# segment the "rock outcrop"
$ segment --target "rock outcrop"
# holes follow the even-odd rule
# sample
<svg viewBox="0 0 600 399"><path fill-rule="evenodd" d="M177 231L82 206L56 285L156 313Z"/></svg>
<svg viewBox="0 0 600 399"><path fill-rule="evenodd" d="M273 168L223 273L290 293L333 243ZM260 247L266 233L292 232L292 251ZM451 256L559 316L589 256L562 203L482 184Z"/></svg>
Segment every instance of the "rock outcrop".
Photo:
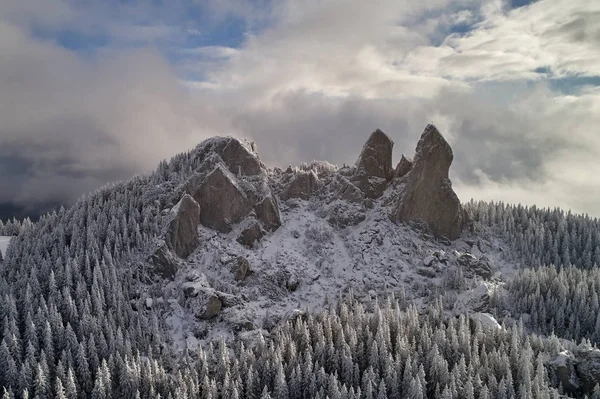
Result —
<svg viewBox="0 0 600 399"><path fill-rule="evenodd" d="M241 281L245 280L246 276L251 272L250 264L248 260L242 256L239 256L234 262L232 267L232 271L234 275L236 281Z"/></svg>
<svg viewBox="0 0 600 399"><path fill-rule="evenodd" d="M213 154L218 155L220 159L234 175L254 176L263 173L264 166L260 161L256 152L256 146L251 143L231 137L217 137L201 144L198 150L198 156L204 158L208 155Z"/></svg>
<svg viewBox="0 0 600 399"><path fill-rule="evenodd" d="M349 180L364 193L366 197L374 199L380 197L387 187L389 180L393 177L394 171L392 167L392 151L394 143L383 131L377 129L369 138L363 147L355 166L355 172Z"/></svg>
<svg viewBox="0 0 600 399"><path fill-rule="evenodd" d="M237 239L239 243L249 248L253 248L255 245L266 233L262 226L258 221L254 220L245 228L241 232Z"/></svg>
<svg viewBox="0 0 600 399"><path fill-rule="evenodd" d="M403 153L401 159L398 163L395 169L395 177L402 177L408 174L412 168L413 164L413 163L412 159L408 158Z"/></svg>
<svg viewBox="0 0 600 399"><path fill-rule="evenodd" d="M275 198L273 195L267 195L261 200L256 204L254 208L256 213L257 219L261 221L264 228L268 231L273 231L281 226L281 218L279 210L279 207Z"/></svg>
<svg viewBox="0 0 600 399"><path fill-rule="evenodd" d="M600 350L592 348L583 348L579 347L572 352L568 351L562 351L556 357L549 360L547 364L548 368L552 371L558 383L562 385L566 393L577 397L590 396L593 394L595 386L600 383Z"/></svg>
<svg viewBox="0 0 600 399"><path fill-rule="evenodd" d="M200 204L200 221L203 225L214 229L221 232L227 232L231 231L232 225L238 222L251 212L254 204L237 182L235 176L220 164L218 164L213 171L208 174L193 195L195 200Z"/></svg>
<svg viewBox="0 0 600 399"><path fill-rule="evenodd" d="M150 257L148 261L152 264L154 268L154 272L163 278L168 279L173 279L178 271L178 265L176 257L173 255L166 245L161 245Z"/></svg>
<svg viewBox="0 0 600 399"><path fill-rule="evenodd" d="M362 202L364 200L365 196L362 190L357 187L345 177L340 175L339 178L340 187L338 192L338 196L342 199L349 202L358 203Z"/></svg>
<svg viewBox="0 0 600 399"><path fill-rule="evenodd" d="M200 220L200 206L189 194L185 194L181 199L175 208L176 209L174 219L169 223L165 239L166 244L178 257L185 258L193 252L199 243L197 232Z"/></svg>
<svg viewBox="0 0 600 399"><path fill-rule="evenodd" d="M259 160L254 144L230 137L215 137L200 144L195 150L194 161L197 166L194 174L174 191L176 198L188 193L199 205L199 223L223 233L231 232L234 225L250 217L255 217L259 224L255 230L254 237L258 239L268 232L276 230L282 223L278 203L269 185L269 179L264 166ZM247 231L244 242L252 238ZM169 247L176 248L175 243L170 243ZM188 252L189 248L184 248L183 253Z"/></svg>
<svg viewBox="0 0 600 399"><path fill-rule="evenodd" d="M449 168L453 159L452 149L434 125L427 125L417 145L415 159L402 196L398 204L391 214L392 221L401 222L407 222L411 220L423 220L436 237L445 237L449 239L457 239L468 221L468 216L452 188L452 184L448 177Z"/></svg>
<svg viewBox="0 0 600 399"><path fill-rule="evenodd" d="M366 175L373 177L378 177L388 180L393 177L392 158L393 142L382 130L378 129L370 135L363 148L356 163L357 172L364 171Z"/></svg>
<svg viewBox="0 0 600 399"><path fill-rule="evenodd" d="M281 199L285 201L291 198L297 198L307 200L319 190L321 186L321 182L315 172L311 170L310 172L301 171L297 173L283 189L281 195Z"/></svg>

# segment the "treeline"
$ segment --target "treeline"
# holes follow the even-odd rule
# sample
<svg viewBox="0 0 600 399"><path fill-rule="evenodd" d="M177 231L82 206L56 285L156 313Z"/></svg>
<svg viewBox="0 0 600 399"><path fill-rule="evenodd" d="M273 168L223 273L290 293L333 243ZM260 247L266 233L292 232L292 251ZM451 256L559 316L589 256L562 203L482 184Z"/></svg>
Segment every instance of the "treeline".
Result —
<svg viewBox="0 0 600 399"><path fill-rule="evenodd" d="M33 226L33 224L29 218L26 218L22 221L17 220L16 218L13 218L4 223L0 219L0 236L15 236L19 234L23 229L29 228Z"/></svg>
<svg viewBox="0 0 600 399"><path fill-rule="evenodd" d="M536 269L526 269L507 282L504 290L497 291L495 302L498 309L511 311L516 318L524 314L528 325L539 332L548 335L553 333L560 337L578 342L584 338L596 344L600 344L600 269L594 268L590 270L580 269L573 267L558 269L554 267L544 267Z"/></svg>
<svg viewBox="0 0 600 399"><path fill-rule="evenodd" d="M557 208L553 209L540 209L534 206L530 207L519 205L507 205L502 202L476 202L472 200L466 204L466 208L473 220L485 226L491 227L508 241L514 252L514 260L520 261L524 267L536 267L542 265L552 265L559 267L573 265L579 268L590 269L596 265L600 265L600 221L596 218L591 218L586 215L573 214Z"/></svg>

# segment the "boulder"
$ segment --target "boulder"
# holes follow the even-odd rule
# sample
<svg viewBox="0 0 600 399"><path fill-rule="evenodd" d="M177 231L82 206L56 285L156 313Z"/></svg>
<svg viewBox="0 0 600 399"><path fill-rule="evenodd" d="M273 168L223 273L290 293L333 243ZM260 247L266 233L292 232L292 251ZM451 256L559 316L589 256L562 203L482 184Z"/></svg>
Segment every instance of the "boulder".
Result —
<svg viewBox="0 0 600 399"><path fill-rule="evenodd" d="M177 272L178 268L177 259L171 252L166 245L161 245L150 257L149 261L154 267L154 272L163 278L169 279L173 279Z"/></svg>
<svg viewBox="0 0 600 399"><path fill-rule="evenodd" d="M234 261L232 268L232 272L234 273L236 281L241 281L245 280L246 276L251 272L251 268L249 262L245 257L241 256Z"/></svg>
<svg viewBox="0 0 600 399"><path fill-rule="evenodd" d="M255 220L250 225L243 229L237 239L237 242L249 248L253 248L256 242L260 241L260 240L266 233L259 222Z"/></svg>
<svg viewBox="0 0 600 399"><path fill-rule="evenodd" d="M433 278L437 276L437 272L434 270L430 268L424 268L420 267L416 269L417 274L424 276L424 277Z"/></svg>
<svg viewBox="0 0 600 399"><path fill-rule="evenodd" d="M256 153L256 148L254 143L244 143L236 138L231 138L221 151L217 151L231 172L235 174L248 175L256 175L261 174L262 166Z"/></svg>
<svg viewBox="0 0 600 399"><path fill-rule="evenodd" d="M208 174L193 195L194 199L200 204L200 221L203 225L214 229L221 232L227 232L231 231L232 225L238 222L246 216L252 211L254 203L246 194L239 185L236 179L222 164L218 164L212 172Z"/></svg>
<svg viewBox="0 0 600 399"><path fill-rule="evenodd" d="M165 238L166 244L178 257L185 258L191 254L199 244L197 230L200 220L200 206L189 194L185 194L181 199L175 208L176 210L174 218L169 224Z"/></svg>
<svg viewBox="0 0 600 399"><path fill-rule="evenodd" d="M480 312L469 314L469 318L475 323L480 323L482 327L486 330L501 330L502 326L498 322L490 313Z"/></svg>
<svg viewBox="0 0 600 399"><path fill-rule="evenodd" d="M355 185L347 179L341 176L341 185L340 189L338 193L338 197L346 201L356 203L360 203L364 200L365 196L363 192Z"/></svg>
<svg viewBox="0 0 600 399"><path fill-rule="evenodd" d="M401 198L390 216L395 222L407 222L411 220L421 220L425 222L435 237L445 237L452 240L458 238L468 222L468 216L452 188L452 184L448 177L449 168L453 159L452 149L434 125L427 125L417 145L414 162Z"/></svg>
<svg viewBox="0 0 600 399"><path fill-rule="evenodd" d="M364 171L367 176L381 178L388 180L393 177L392 160L392 151L394 143L382 130L376 129L370 136L363 148L356 163L356 171Z"/></svg>
<svg viewBox="0 0 600 399"><path fill-rule="evenodd" d="M195 298L195 303L194 310L195 316L199 319L204 319L204 320L213 318L218 315L223 306L221 301L219 297L213 292L204 291L206 292L203 292Z"/></svg>
<svg viewBox="0 0 600 399"><path fill-rule="evenodd" d="M454 303L454 311L457 313L464 313L465 311L472 312L487 312L489 309L489 302L495 288L495 286L485 282L481 282L478 286L470 290L461 293Z"/></svg>
<svg viewBox="0 0 600 399"><path fill-rule="evenodd" d="M395 177L402 177L408 174L412 168L413 167L413 163L412 159L408 158L403 154L402 155L401 159L398 163L395 169Z"/></svg>
<svg viewBox="0 0 600 399"><path fill-rule="evenodd" d="M281 226L281 218L278 205L276 199L271 195L266 196L260 201L254 207L257 219L261 221L264 228L268 231L273 231Z"/></svg>
<svg viewBox="0 0 600 399"><path fill-rule="evenodd" d="M346 203L339 201L330 206L327 212L328 217L327 220L329 224L335 227L340 228L357 225L366 219L366 214L362 204L356 203Z"/></svg>
<svg viewBox="0 0 600 399"><path fill-rule="evenodd" d="M460 265L463 266L463 269L468 277L472 277L473 275L477 275L486 280L491 278L493 274L489 262L485 257L478 259L471 254L467 253L463 253L458 256L457 260Z"/></svg>
<svg viewBox="0 0 600 399"><path fill-rule="evenodd" d="M311 170L307 172L303 171L298 172L284 188L281 194L281 198L285 201L291 198L298 198L307 200L319 190L321 186L321 182L315 172Z"/></svg>

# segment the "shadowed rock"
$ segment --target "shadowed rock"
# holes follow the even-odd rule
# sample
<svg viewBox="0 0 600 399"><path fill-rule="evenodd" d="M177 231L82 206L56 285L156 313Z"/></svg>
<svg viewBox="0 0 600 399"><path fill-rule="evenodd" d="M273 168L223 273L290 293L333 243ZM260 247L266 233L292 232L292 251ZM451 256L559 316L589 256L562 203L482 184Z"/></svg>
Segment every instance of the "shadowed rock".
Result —
<svg viewBox="0 0 600 399"><path fill-rule="evenodd" d="M249 226L242 230L242 231L237 239L239 243L249 248L253 248L255 245L266 233L259 222L255 220Z"/></svg>
<svg viewBox="0 0 600 399"><path fill-rule="evenodd" d="M393 177L392 158L393 141L381 130L377 129L370 136L363 148L356 163L357 172L362 170L367 176L382 178L388 180Z"/></svg>
<svg viewBox="0 0 600 399"><path fill-rule="evenodd" d="M392 220L399 222L407 222L411 220L423 220L436 237L445 237L451 239L458 238L468 221L468 217L452 187L448 174L453 158L453 154L450 146L436 128L432 125L428 125L419 140L413 165L401 199L391 215Z"/></svg>
<svg viewBox="0 0 600 399"><path fill-rule="evenodd" d="M388 181L393 177L394 171L392 167L392 156L393 142L382 130L378 129L372 133L365 144L357 161L355 170L351 180L355 186L361 190L367 197L372 199L380 197L388 186Z"/></svg>
<svg viewBox="0 0 600 399"><path fill-rule="evenodd" d="M191 254L199 244L197 233L197 229L200 221L200 206L189 194L185 194L176 207L177 210L174 218L170 223L165 237L165 241L168 247L179 257L185 258Z"/></svg>
<svg viewBox="0 0 600 399"><path fill-rule="evenodd" d="M551 372L555 374L557 379L562 385L565 392L576 397L592 396L594 389L600 382L600 350L589 347L577 347L572 354L570 351L562 351L555 357L548 360L547 366Z"/></svg>
<svg viewBox="0 0 600 399"><path fill-rule="evenodd" d="M285 201L291 198L298 198L306 200L316 193L321 188L321 183L318 177L314 171L304 172L306 171L300 171L284 188L281 194L281 198Z"/></svg>
<svg viewBox="0 0 600 399"><path fill-rule="evenodd" d="M154 267L154 272L163 278L168 279L173 279L177 273L178 267L177 260L176 258L167 247L166 245L162 245L152 254L149 260Z"/></svg>
<svg viewBox="0 0 600 399"><path fill-rule="evenodd" d="M245 280L246 276L251 272L250 262L244 257L240 255L235 261L232 267L232 272L234 273L236 281L241 281Z"/></svg>
<svg viewBox="0 0 600 399"><path fill-rule="evenodd" d="M238 222L252 211L253 203L238 184L234 176L220 164L204 179L204 180L195 192L194 198L200 205L200 221L203 225L214 229L221 232L227 232L231 231L231 226Z"/></svg>
<svg viewBox="0 0 600 399"><path fill-rule="evenodd" d="M408 158L403 154L400 161L398 163L395 170L395 177L402 177L409 173L412 168L413 164L413 163L412 159Z"/></svg>
<svg viewBox="0 0 600 399"><path fill-rule="evenodd" d="M339 197L344 200L349 202L358 203L362 202L365 196L362 190L357 187L345 177L339 175L340 188L338 192Z"/></svg>
<svg viewBox="0 0 600 399"><path fill-rule="evenodd" d="M255 210L257 217L262 223L264 228L268 231L273 231L281 226L281 219L278 205L275 199L272 195L268 195L255 205Z"/></svg>

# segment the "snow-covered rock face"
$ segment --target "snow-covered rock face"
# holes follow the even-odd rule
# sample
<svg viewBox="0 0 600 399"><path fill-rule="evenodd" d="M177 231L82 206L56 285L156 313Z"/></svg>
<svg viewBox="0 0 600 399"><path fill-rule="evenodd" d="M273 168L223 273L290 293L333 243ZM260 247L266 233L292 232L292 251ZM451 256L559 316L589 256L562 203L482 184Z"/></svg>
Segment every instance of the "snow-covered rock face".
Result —
<svg viewBox="0 0 600 399"><path fill-rule="evenodd" d="M174 311L166 318L180 340L175 344L181 349L189 340L206 339L261 327L269 329L280 324L297 308L319 311L327 297L333 299L352 290L356 297L365 299L401 292L425 306L433 297L432 293L446 292L456 311L485 312L495 283L482 281L492 279L498 248L488 244L485 263L478 255L471 255L472 247L464 241L437 240L425 230L394 222L388 217L400 198L406 198L415 189L414 201L431 194L426 206L413 214L428 222L433 233L456 238L457 234L445 234L449 218L447 214L458 199L451 190L447 177L452 155L450 148L434 127L428 127L417 147L418 152L413 169L405 156L399 166L404 177L396 178L391 159L393 143L380 129L373 133L363 148L355 167L338 168L332 165L316 162L295 168L267 170L253 160L256 154L228 158L228 148L247 150L244 145L232 144L232 139L213 139L197 147L197 172L175 191L188 193L200 204L199 246L185 262L179 261L176 279L162 288ZM192 283L198 273L202 274L201 283ZM437 209L441 197L449 203ZM455 211L463 212L457 201ZM450 195L444 191L447 183Z"/></svg>
<svg viewBox="0 0 600 399"><path fill-rule="evenodd" d="M317 175L314 171L305 172L301 171L296 174L284 188L280 195L283 201L293 198L297 198L307 200L321 188L322 184Z"/></svg>
<svg viewBox="0 0 600 399"><path fill-rule="evenodd" d="M188 193L200 204L200 223L221 232L228 232L232 230L233 226L253 213L261 224L261 229L272 231L278 228L281 223L277 201L270 188L266 169L260 161L253 145L244 142L230 137L225 138L218 137L208 140L199 145L195 151L195 158L199 164L195 173L180 187L176 190L175 195L182 193Z"/></svg>
<svg viewBox="0 0 600 399"><path fill-rule="evenodd" d="M452 185L448 177L449 168L453 159L453 154L449 145L436 128L428 124L418 143L412 169L398 205L391 215L393 220L398 221L423 220L428 226L435 236L455 239L459 237L468 220L468 216L455 193L452 189Z"/></svg>
<svg viewBox="0 0 600 399"><path fill-rule="evenodd" d="M218 155L231 172L236 175L255 176L264 173L264 166L259 159L254 143L250 143L231 137L216 137L203 142L197 149L198 157L203 158L212 153Z"/></svg>

